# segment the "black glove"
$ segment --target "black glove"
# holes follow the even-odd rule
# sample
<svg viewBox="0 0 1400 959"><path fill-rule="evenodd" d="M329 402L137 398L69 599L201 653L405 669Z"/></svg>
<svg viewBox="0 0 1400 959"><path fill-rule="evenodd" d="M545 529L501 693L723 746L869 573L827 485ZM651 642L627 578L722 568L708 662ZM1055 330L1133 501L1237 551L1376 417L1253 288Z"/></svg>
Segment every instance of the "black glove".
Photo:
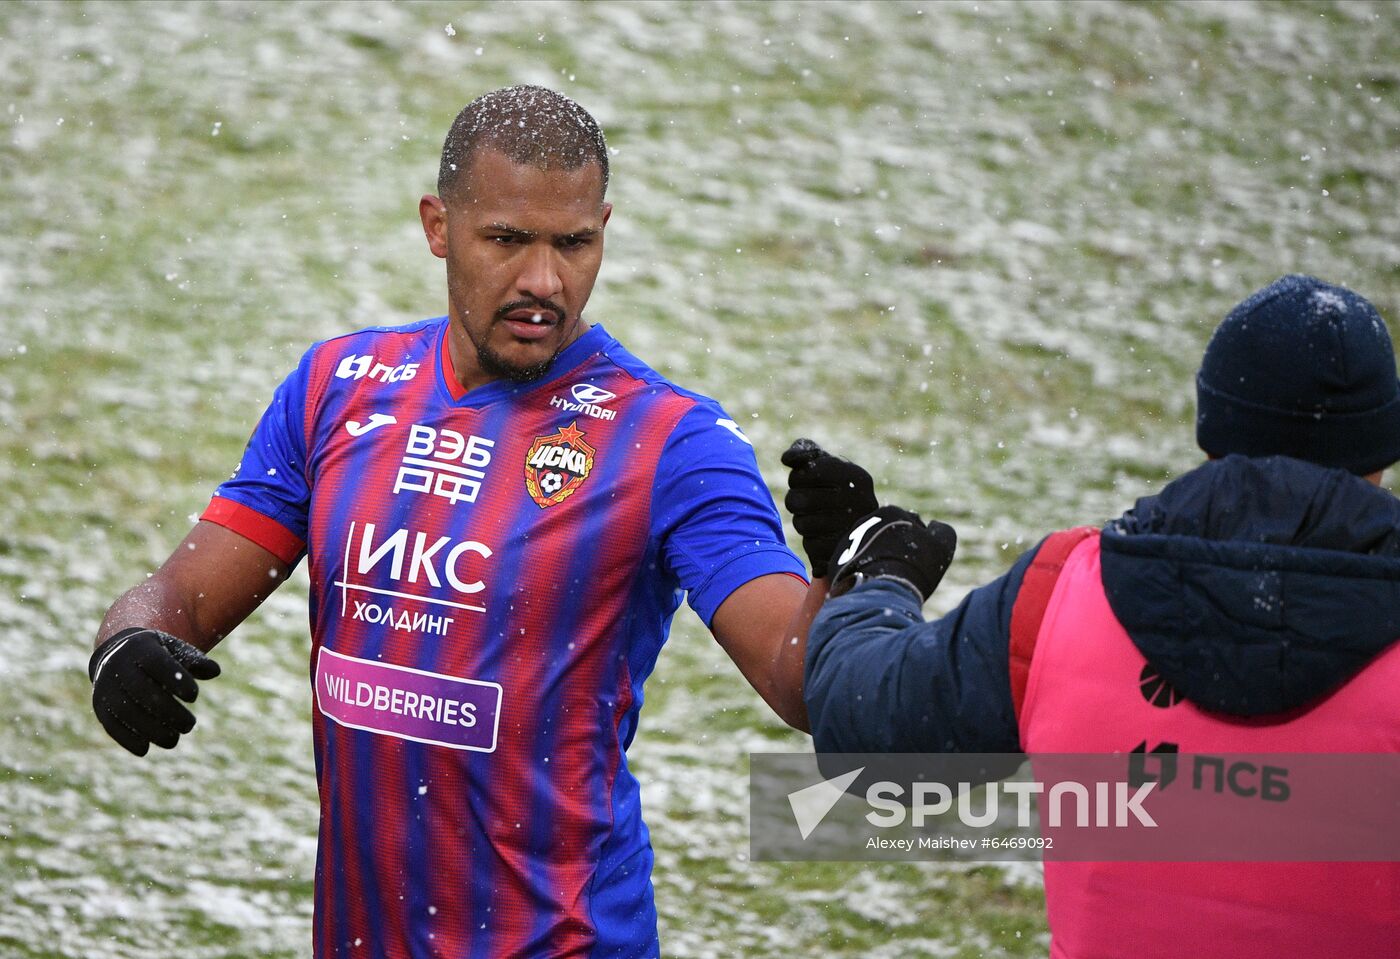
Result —
<svg viewBox="0 0 1400 959"><path fill-rule="evenodd" d="M159 630L134 627L119 631L99 645L90 659L89 674L93 684L93 708L100 722L114 740L133 754L144 757L152 743L168 750L176 745L180 735L191 731L196 719L177 699L193 703L199 690L195 681L213 679L220 674L220 666L195 647Z"/></svg>
<svg viewBox="0 0 1400 959"><path fill-rule="evenodd" d="M952 561L956 547L956 533L951 526L935 521L926 526L917 514L887 505L861 520L847 535L842 552L831 560L834 568L830 595L840 595L864 579L879 577L893 578L902 581L919 593L925 602L933 593Z"/></svg>
<svg viewBox="0 0 1400 959"><path fill-rule="evenodd" d="M797 439L782 456L781 463L790 468L789 488L783 504L793 517L793 527L802 538L813 576L819 578L827 575L829 563L838 543L855 521L878 507L870 474L856 463L831 455L810 439Z"/></svg>

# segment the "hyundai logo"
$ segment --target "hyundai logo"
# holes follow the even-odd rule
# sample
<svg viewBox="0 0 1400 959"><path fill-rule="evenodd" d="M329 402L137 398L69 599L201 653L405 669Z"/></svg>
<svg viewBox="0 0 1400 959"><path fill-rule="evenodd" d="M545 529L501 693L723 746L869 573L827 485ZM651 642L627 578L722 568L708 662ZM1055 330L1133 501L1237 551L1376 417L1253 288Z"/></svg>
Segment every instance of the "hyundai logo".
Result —
<svg viewBox="0 0 1400 959"><path fill-rule="evenodd" d="M587 383L580 383L573 386L571 392L576 402L584 404L600 404L615 398L615 394Z"/></svg>

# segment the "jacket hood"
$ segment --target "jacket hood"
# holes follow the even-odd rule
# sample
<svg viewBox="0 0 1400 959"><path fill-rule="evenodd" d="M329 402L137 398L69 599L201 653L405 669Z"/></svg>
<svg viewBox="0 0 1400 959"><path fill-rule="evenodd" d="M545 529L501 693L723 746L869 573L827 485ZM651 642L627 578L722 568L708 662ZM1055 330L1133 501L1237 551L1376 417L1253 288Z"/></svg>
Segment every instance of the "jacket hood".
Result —
<svg viewBox="0 0 1400 959"><path fill-rule="evenodd" d="M1356 475L1284 457L1252 458L1233 456L1203 464L1137 505L1104 529L1101 540L1103 585L1111 608L1140 651L1174 689L1204 709L1240 716L1268 715L1304 706L1337 688L1400 637L1400 500Z"/></svg>

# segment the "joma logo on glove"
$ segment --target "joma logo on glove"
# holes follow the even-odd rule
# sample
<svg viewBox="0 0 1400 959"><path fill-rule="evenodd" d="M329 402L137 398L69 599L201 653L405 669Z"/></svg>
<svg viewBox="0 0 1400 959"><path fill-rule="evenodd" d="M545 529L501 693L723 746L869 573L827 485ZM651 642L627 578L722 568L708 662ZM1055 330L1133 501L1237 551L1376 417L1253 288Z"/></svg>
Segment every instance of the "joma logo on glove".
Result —
<svg viewBox="0 0 1400 959"><path fill-rule="evenodd" d="M838 566L846 563L855 557L861 546L864 535L873 527L881 523L881 517L875 516L863 522L850 533L848 546L836 560Z"/></svg>

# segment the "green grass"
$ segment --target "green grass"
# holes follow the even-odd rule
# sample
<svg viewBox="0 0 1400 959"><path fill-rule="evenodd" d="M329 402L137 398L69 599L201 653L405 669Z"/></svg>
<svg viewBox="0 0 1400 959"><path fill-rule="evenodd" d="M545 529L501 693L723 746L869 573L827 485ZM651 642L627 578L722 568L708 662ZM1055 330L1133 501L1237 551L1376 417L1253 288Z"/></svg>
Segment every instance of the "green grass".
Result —
<svg viewBox="0 0 1400 959"><path fill-rule="evenodd" d="M1193 463L1191 375L1212 326L1241 296L1285 272L1302 270L1362 289L1392 322L1400 313L1400 33L1393 4L885 3L235 4L0 4L0 710L0 881L12 894L0 917L0 953L31 957L191 957L306 955L316 814L307 713L305 580L298 576L218 653L226 673L199 703L200 728L176 752L128 762L89 716L84 668L90 636L110 599L160 562L231 467L271 391L310 341L365 325L409 321L444 311L441 265L424 251L414 205L433 185L442 134L469 97L507 82L545 82L576 96L601 118L615 150L608 255L590 313L661 371L720 400L747 431L777 493L782 448L808 434L870 466L884 496L957 523L962 552L930 610L946 609L1051 528L1105 520ZM633 755L657 852L656 891L668 955L1029 956L1046 952L1041 896L1033 867L747 863L746 753L806 746L770 716L693 617L682 617L656 670Z"/></svg>

